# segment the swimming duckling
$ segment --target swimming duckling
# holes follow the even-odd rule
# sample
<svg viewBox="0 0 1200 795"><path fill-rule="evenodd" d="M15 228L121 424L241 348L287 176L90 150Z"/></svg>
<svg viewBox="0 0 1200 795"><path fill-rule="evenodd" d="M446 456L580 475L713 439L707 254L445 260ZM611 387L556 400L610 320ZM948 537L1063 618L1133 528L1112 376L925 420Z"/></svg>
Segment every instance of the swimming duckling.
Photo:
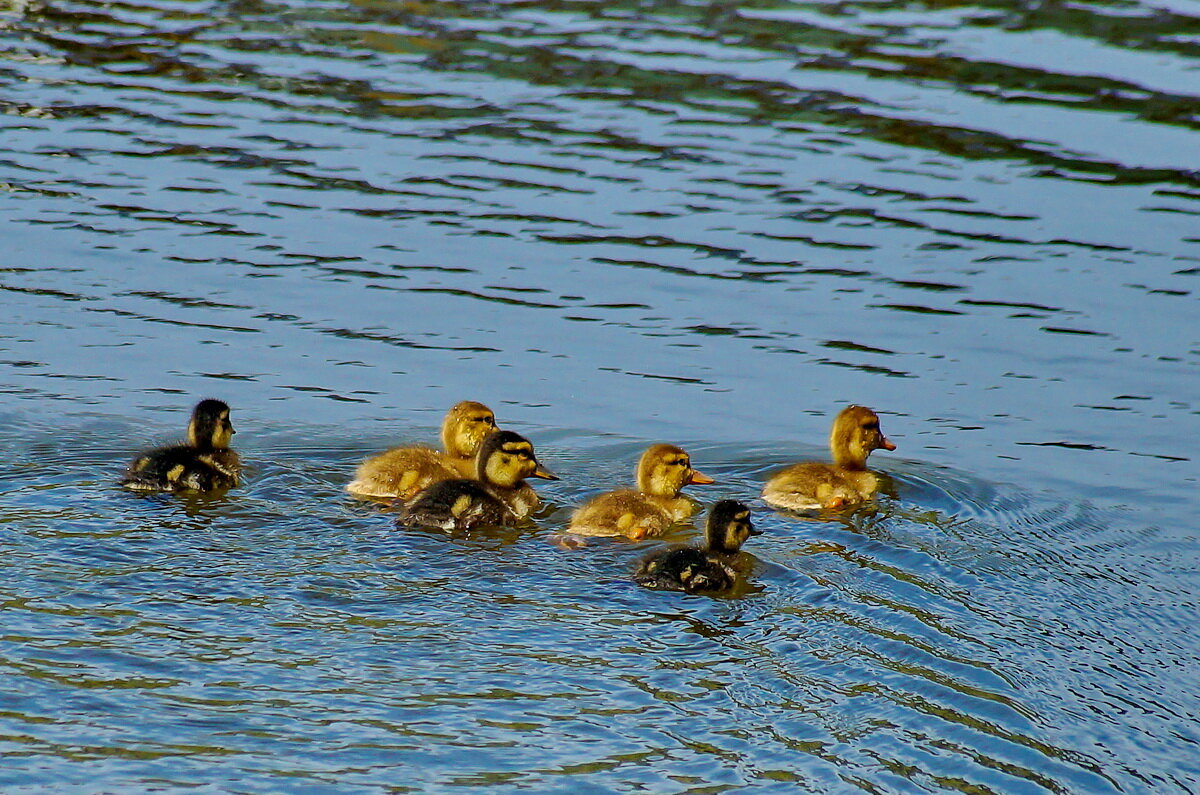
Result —
<svg viewBox="0 0 1200 795"><path fill-rule="evenodd" d="M738 565L739 550L749 536L762 534L751 523L749 510L745 504L734 500L721 500L712 507L707 523L705 544L701 547L687 546L676 546L658 550L643 558L633 576L634 581L651 589L684 591L690 593L730 590L736 582L742 566Z"/></svg>
<svg viewBox="0 0 1200 795"><path fill-rule="evenodd" d="M680 494L681 489L690 484L712 484L715 480L691 467L690 458L682 448L667 444L656 444L647 449L640 458L636 471L637 489L616 490L594 497L575 512L570 522L569 533L579 536L625 536L635 540L662 535L673 523L690 518L695 511L695 503Z"/></svg>
<svg viewBox="0 0 1200 795"><path fill-rule="evenodd" d="M537 509L541 501L524 479L532 477L557 480L556 476L539 464L530 441L513 431L496 431L486 438L477 455L477 479L453 479L437 482L420 491L402 510L396 521L397 525L408 527L436 527L449 531L465 531L479 525L505 525L521 520Z"/></svg>
<svg viewBox="0 0 1200 795"><path fill-rule="evenodd" d="M882 434L878 415L869 408L853 405L842 410L833 423L830 438L833 463L803 462L787 467L770 478L763 489L763 498L773 506L790 510L836 509L868 499L878 490L878 477L866 467L867 457L876 449L895 450L896 446Z"/></svg>
<svg viewBox="0 0 1200 795"><path fill-rule="evenodd" d="M423 489L436 482L451 479L475 477L475 459L483 440L497 428L493 411L483 404L473 401L462 401L453 406L444 417L441 434L444 453L425 447L408 447L394 448L364 460L357 469L354 480L345 487L347 491L357 496L387 499L410 499Z"/></svg>
<svg viewBox="0 0 1200 795"><path fill-rule="evenodd" d="M220 400L206 399L196 404L188 425L186 443L154 449L136 458L128 467L120 484L126 488L142 491L208 491L236 486L239 481L240 458L228 445L235 431L229 418L230 412L229 406Z"/></svg>

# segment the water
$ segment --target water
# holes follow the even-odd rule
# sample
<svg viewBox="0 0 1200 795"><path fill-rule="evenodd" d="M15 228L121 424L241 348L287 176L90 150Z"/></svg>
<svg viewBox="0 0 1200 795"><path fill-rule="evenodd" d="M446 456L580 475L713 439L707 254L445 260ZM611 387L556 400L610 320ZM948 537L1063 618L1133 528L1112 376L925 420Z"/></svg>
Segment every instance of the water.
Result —
<svg viewBox="0 0 1200 795"><path fill-rule="evenodd" d="M906 4L9 2L0 9L0 302L0 543L7 574L0 590L0 786L16 788L277 790L781 791L1194 792L1200 789L1196 539L1200 238L1200 16L1193 2ZM627 578L644 545L599 541L572 553L548 543L584 498L630 479L637 454L651 441L679 442L720 485L692 490L700 500L754 499L769 471L822 452L831 416L849 401L875 407L898 450L871 459L894 483L877 506L823 522L758 511L753 574L743 590L722 599L643 591ZM472 538L392 531L387 513L340 491L361 457L398 442L433 441L443 411L460 398L486 401L564 480L537 486L551 506L536 526ZM230 402L247 484L218 497L136 496L113 485L136 450L179 437L191 404L204 395Z"/></svg>

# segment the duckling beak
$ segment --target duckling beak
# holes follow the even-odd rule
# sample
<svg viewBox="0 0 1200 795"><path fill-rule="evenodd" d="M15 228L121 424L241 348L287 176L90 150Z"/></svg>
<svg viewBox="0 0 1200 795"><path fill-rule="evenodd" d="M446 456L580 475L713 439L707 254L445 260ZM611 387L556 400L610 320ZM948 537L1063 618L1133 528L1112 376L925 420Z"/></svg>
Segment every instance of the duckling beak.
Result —
<svg viewBox="0 0 1200 795"><path fill-rule="evenodd" d="M535 477L550 480L557 480L561 479L539 463L536 469L532 474L531 477Z"/></svg>
<svg viewBox="0 0 1200 795"><path fill-rule="evenodd" d="M881 440L880 447L885 450L889 451L893 451L897 449L895 444L891 442L888 438L884 437Z"/></svg>
<svg viewBox="0 0 1200 795"><path fill-rule="evenodd" d="M690 484L706 485L715 483L714 479L694 469L691 470L688 478L685 483Z"/></svg>
<svg viewBox="0 0 1200 795"><path fill-rule="evenodd" d="M752 536L762 535L766 531L751 526L748 531L748 534Z"/></svg>

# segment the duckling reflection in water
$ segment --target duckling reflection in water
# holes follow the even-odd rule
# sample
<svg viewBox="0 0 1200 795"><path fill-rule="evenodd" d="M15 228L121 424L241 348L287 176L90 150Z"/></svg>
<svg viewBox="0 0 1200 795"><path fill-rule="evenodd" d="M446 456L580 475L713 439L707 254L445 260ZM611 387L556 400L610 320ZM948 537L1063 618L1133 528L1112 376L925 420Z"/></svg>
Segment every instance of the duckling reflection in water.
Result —
<svg viewBox="0 0 1200 795"><path fill-rule="evenodd" d="M195 406L187 430L186 443L154 449L141 455L129 464L121 482L123 487L140 491L210 491L238 485L241 466L239 456L228 446L235 431L230 420L230 408L225 402L213 399L204 399Z"/></svg>
<svg viewBox="0 0 1200 795"><path fill-rule="evenodd" d="M577 536L624 536L635 540L663 535L674 523L690 518L696 510L695 503L679 493L688 484L713 484L713 479L692 468L689 455L682 448L667 444L656 444L647 449L640 458L636 471L637 489L616 490L594 497L578 509L572 516L568 533ZM581 538L564 546L577 546L583 544Z"/></svg>
<svg viewBox="0 0 1200 795"><path fill-rule="evenodd" d="M443 421L441 435L444 452L425 447L406 447L394 448L366 459L359 465L353 481L346 486L346 490L355 496L385 499L410 499L423 489L439 481L475 477L476 456L483 440L497 428L494 413L484 404L472 401L462 401L451 407Z"/></svg>
<svg viewBox="0 0 1200 795"><path fill-rule="evenodd" d="M541 501L524 479L532 477L553 480L559 479L537 461L532 444L521 435L510 431L496 431L485 439L477 455L476 480L460 478L440 481L425 488L403 507L395 522L400 527L432 527L461 532L482 525L502 525L511 524L525 518L539 507Z"/></svg>
<svg viewBox="0 0 1200 795"><path fill-rule="evenodd" d="M655 551L643 558L633 576L637 583L652 589L682 591L690 593L729 591L746 571L739 551L749 536L761 534L751 523L750 511L746 505L734 500L721 500L712 507L707 522L704 546L677 546Z"/></svg>
<svg viewBox="0 0 1200 795"><path fill-rule="evenodd" d="M763 491L765 501L778 508L800 511L819 509L837 509L869 499L879 488L878 477L866 467L867 457L876 449L895 450L896 446L882 434L878 415L869 408L853 405L842 410L833 423L830 438L833 463L801 462L783 469L768 480Z"/></svg>

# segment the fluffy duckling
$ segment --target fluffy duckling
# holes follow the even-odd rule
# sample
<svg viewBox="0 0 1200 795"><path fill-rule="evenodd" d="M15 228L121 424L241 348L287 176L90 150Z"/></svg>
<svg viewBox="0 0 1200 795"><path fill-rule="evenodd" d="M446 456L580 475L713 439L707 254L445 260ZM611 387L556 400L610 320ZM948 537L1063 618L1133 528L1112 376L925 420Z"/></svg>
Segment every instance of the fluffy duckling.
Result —
<svg viewBox="0 0 1200 795"><path fill-rule="evenodd" d="M712 484L715 480L691 467L690 457L682 448L668 444L656 444L647 449L640 458L636 471L637 489L616 490L592 498L574 513L570 522L569 533L579 536L625 536L634 540L661 535L674 523L690 518L695 511L695 503L680 494L681 489L690 484Z"/></svg>
<svg viewBox="0 0 1200 795"><path fill-rule="evenodd" d="M497 428L493 412L484 404L472 401L456 403L445 415L441 432L444 453L425 447L410 447L394 448L364 460L357 469L354 480L345 487L348 492L359 497L407 500L434 483L444 480L475 477L476 456L484 439Z"/></svg>
<svg viewBox="0 0 1200 795"><path fill-rule="evenodd" d="M445 480L430 485L415 496L402 510L396 521L397 525L407 527L436 527L449 531L465 531L479 525L499 525L510 524L526 517L540 505L540 500L524 479L532 477L557 480L556 476L539 464L529 441L519 434L509 431L497 431L488 436L480 448L477 458L476 480L462 478Z"/></svg>
<svg viewBox="0 0 1200 795"><path fill-rule="evenodd" d="M229 406L220 400L204 399L195 406L187 430L187 441L181 444L154 449L141 455L129 464L120 484L126 488L142 491L208 491L236 486L239 481L240 460L238 454L228 447L235 431L231 423Z"/></svg>
<svg viewBox="0 0 1200 795"><path fill-rule="evenodd" d="M853 405L842 410L833 423L830 438L833 463L803 462L787 467L770 478L764 487L763 498L774 507L793 510L836 509L868 499L878 490L878 477L866 467L867 457L876 449L895 450L896 446L882 434L878 415L869 408Z"/></svg>
<svg viewBox="0 0 1200 795"><path fill-rule="evenodd" d="M675 546L655 551L642 559L633 577L637 583L652 589L684 591L688 593L726 591L733 587L743 566L738 565L739 550L749 536L761 534L751 523L749 510L745 504L734 500L722 500L713 505L707 522L704 546Z"/></svg>

